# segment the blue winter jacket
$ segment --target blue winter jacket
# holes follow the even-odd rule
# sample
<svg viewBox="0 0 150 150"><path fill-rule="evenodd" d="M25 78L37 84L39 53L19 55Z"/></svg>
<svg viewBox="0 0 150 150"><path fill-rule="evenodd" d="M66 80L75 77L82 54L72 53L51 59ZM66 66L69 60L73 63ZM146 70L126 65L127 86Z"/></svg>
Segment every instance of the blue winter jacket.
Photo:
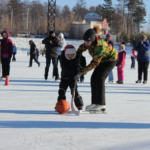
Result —
<svg viewBox="0 0 150 150"><path fill-rule="evenodd" d="M136 50L138 52L137 57L137 61L142 62L149 62L150 60L150 44L148 40L145 41L145 43L144 41L142 45L141 42L137 45Z"/></svg>
<svg viewBox="0 0 150 150"><path fill-rule="evenodd" d="M17 53L17 49L16 46L13 46L13 53Z"/></svg>

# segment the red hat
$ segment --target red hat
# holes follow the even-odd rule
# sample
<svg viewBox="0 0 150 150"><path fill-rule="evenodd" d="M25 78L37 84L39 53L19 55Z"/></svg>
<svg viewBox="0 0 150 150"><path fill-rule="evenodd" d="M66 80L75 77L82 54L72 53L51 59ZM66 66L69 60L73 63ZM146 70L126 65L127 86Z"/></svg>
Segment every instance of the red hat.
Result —
<svg viewBox="0 0 150 150"><path fill-rule="evenodd" d="M73 60L76 56L76 50L74 46L72 45L68 45L66 46L64 52L65 50L65 55L68 60L69 60L71 59L67 57L67 54L74 54L74 57L72 58Z"/></svg>

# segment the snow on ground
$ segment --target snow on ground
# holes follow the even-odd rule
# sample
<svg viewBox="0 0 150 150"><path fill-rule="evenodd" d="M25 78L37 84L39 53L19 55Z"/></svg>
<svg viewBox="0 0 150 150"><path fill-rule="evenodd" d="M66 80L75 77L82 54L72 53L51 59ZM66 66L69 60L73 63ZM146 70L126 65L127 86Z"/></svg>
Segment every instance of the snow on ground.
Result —
<svg viewBox="0 0 150 150"><path fill-rule="evenodd" d="M130 70L130 51L131 47L127 46L127 50L128 54L127 57L125 71L125 85L108 84L106 80L106 92L107 114L90 114L87 112L83 113L80 117L73 115L70 110L67 115L63 115L57 114L54 109L57 99L59 86L59 82L56 82L51 78L52 74L52 66L50 69L49 78L48 82L44 80L44 76L45 58L40 56L41 67L39 68L34 62L32 68L28 68L29 59L23 51L21 55L16 56L18 62L12 62L11 65L10 86L4 86L4 80L0 81L0 150L50 150L96 150L150 150L150 98L150 82L146 85L136 85L135 82L137 79L137 70ZM91 91L90 86L90 78L92 71L85 76L85 83L78 83L80 93L83 98L85 106L90 104ZM68 88L67 95L67 101L71 102L70 90ZM90 62L91 58L87 52L84 54L88 62ZM117 79L117 71L115 67L114 70L115 82Z"/></svg>

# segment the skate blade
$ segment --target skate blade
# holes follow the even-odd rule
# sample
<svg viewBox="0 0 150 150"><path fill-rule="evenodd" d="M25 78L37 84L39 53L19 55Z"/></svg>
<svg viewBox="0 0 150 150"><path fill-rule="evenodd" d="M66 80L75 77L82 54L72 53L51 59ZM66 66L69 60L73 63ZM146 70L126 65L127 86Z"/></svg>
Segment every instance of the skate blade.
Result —
<svg viewBox="0 0 150 150"><path fill-rule="evenodd" d="M107 112L99 110L100 111L88 111L92 114L107 114Z"/></svg>

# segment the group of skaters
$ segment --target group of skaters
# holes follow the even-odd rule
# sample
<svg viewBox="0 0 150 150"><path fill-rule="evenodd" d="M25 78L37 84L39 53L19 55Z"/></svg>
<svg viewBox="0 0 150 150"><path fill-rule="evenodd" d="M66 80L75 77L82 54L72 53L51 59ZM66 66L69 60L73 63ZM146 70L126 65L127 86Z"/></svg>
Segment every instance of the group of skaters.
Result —
<svg viewBox="0 0 150 150"><path fill-rule="evenodd" d="M79 111L83 109L83 98L79 95L78 88L75 82L82 78L90 71L94 69L91 78L91 104L85 108L88 111L100 111L106 109L105 94L105 80L109 75L109 82L113 84L113 73L112 71L115 66L117 66L118 78L117 84L123 84L124 78L124 71L126 54L125 47L126 42L122 42L119 46L118 51L114 48L114 43L112 40L112 35L108 33L106 36L106 39L104 39L99 35L100 29L96 27L92 29L88 29L83 36L84 43L80 45L77 51L73 45L67 45L65 41L64 37L62 33L56 38L54 31L50 31L48 37L41 42L45 44L46 52L46 64L44 77L46 81L48 78L49 68L52 60L53 68L53 76L55 76L55 80L60 80L59 88L58 93L58 101L66 99L66 91L69 85L72 95L75 90L75 104ZM133 55L131 57L132 63L131 68L135 67L133 56L135 58L134 52L137 51L138 71L138 79L136 83L142 83L142 73L144 73L144 77L143 82L145 85L147 82L148 70L150 58L150 44L146 36L142 34L140 43L136 44L135 40L133 40ZM3 31L2 34L3 39L1 41L1 51L2 73L2 77L6 77L6 75L9 75L9 68L10 62L13 52L13 46L12 42L9 38L9 31ZM40 66L40 64L36 56L36 46L33 41L29 41L30 47L30 62L29 67L33 66L32 65L32 59L34 59L36 63ZM91 64L86 65L86 60L82 55L87 49L92 58ZM60 61L61 69L61 79L58 71L58 61Z"/></svg>

